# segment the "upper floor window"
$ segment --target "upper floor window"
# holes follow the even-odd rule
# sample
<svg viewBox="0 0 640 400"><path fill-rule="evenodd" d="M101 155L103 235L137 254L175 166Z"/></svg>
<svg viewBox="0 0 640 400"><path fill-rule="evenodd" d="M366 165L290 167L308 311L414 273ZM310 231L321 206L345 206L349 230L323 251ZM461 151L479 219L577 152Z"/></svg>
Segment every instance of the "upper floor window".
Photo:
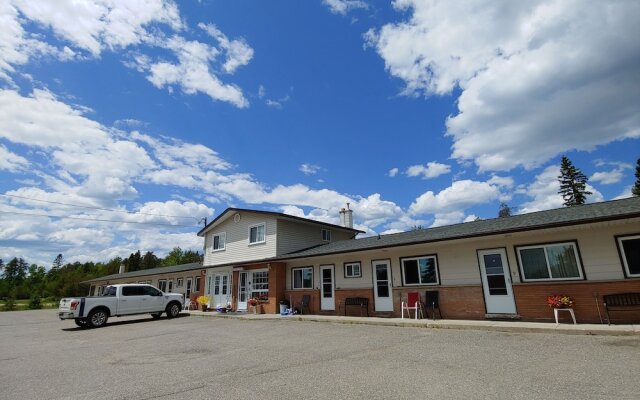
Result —
<svg viewBox="0 0 640 400"><path fill-rule="evenodd" d="M640 277L640 235L636 235L617 238L620 253L627 277Z"/></svg>
<svg viewBox="0 0 640 400"><path fill-rule="evenodd" d="M292 268L292 289L313 289L313 267L304 267L300 268Z"/></svg>
<svg viewBox="0 0 640 400"><path fill-rule="evenodd" d="M261 224L254 225L249 227L249 244L261 243L265 242L265 223L261 223Z"/></svg>
<svg viewBox="0 0 640 400"><path fill-rule="evenodd" d="M361 277L361 266L360 262L350 262L344 264L344 274L345 278L350 278Z"/></svg>
<svg viewBox="0 0 640 400"><path fill-rule="evenodd" d="M420 257L402 258L401 261L404 285L433 285L439 283L436 256L418 256Z"/></svg>
<svg viewBox="0 0 640 400"><path fill-rule="evenodd" d="M326 229L322 229L322 240L325 241L331 241L331 230Z"/></svg>
<svg viewBox="0 0 640 400"><path fill-rule="evenodd" d="M225 231L220 233L212 235L212 251L220 251L225 249L226 235Z"/></svg>
<svg viewBox="0 0 640 400"><path fill-rule="evenodd" d="M522 273L523 281L567 280L583 279L582 268L578 255L577 244L573 242L545 244L515 247L519 263L522 269Z"/></svg>

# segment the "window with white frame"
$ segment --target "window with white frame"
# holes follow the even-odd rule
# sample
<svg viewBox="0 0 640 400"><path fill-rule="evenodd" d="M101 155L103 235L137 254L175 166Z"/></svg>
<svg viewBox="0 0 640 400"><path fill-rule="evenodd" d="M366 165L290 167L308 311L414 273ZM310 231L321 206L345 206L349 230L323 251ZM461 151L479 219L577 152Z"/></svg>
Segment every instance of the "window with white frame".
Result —
<svg viewBox="0 0 640 400"><path fill-rule="evenodd" d="M179 288L183 286L183 278L177 278L176 283L176 287Z"/></svg>
<svg viewBox="0 0 640 400"><path fill-rule="evenodd" d="M254 225L249 227L249 244L253 244L266 242L265 241L265 223L261 223L261 224Z"/></svg>
<svg viewBox="0 0 640 400"><path fill-rule="evenodd" d="M326 229L322 229L322 240L327 242L331 241L331 230Z"/></svg>
<svg viewBox="0 0 640 400"><path fill-rule="evenodd" d="M361 277L361 266L360 262L349 262L344 264L344 274L345 278L352 278Z"/></svg>
<svg viewBox="0 0 640 400"><path fill-rule="evenodd" d="M618 244L622 261L627 277L640 277L640 234L637 235L621 237L617 237Z"/></svg>
<svg viewBox="0 0 640 400"><path fill-rule="evenodd" d="M435 255L428 256L422 256L403 258L400 259L402 268L403 284L408 286L415 285L435 285L439 284L439 280L437 266L437 260Z"/></svg>
<svg viewBox="0 0 640 400"><path fill-rule="evenodd" d="M196 276L195 278L195 282L194 291L199 291L201 281L201 277L200 276Z"/></svg>
<svg viewBox="0 0 640 400"><path fill-rule="evenodd" d="M555 243L516 247L516 251L519 263L522 270L522 275L523 281L571 280L583 279L582 268L579 258L577 244L574 242L566 242L562 243Z"/></svg>
<svg viewBox="0 0 640 400"><path fill-rule="evenodd" d="M268 276L268 271L256 271L252 273L252 278L253 280L251 288L252 288L251 293L252 298L264 299L268 298L269 287Z"/></svg>
<svg viewBox="0 0 640 400"><path fill-rule="evenodd" d="M292 268L292 289L313 289L313 267L303 267L299 268Z"/></svg>
<svg viewBox="0 0 640 400"><path fill-rule="evenodd" d="M166 285L167 281L163 279L158 281L158 289L159 289L164 292L166 292Z"/></svg>
<svg viewBox="0 0 640 400"><path fill-rule="evenodd" d="M213 234L212 237L212 251L221 251L225 249L226 237L226 233L224 232L220 232L222 233Z"/></svg>

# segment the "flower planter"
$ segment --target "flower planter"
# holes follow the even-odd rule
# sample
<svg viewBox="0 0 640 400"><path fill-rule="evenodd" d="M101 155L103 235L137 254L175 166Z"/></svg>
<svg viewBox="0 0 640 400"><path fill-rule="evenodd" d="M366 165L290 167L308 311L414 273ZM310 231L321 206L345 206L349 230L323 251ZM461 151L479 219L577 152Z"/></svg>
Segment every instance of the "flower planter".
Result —
<svg viewBox="0 0 640 400"><path fill-rule="evenodd" d="M202 306L201 304L201 308L202 312L206 312L208 308L206 304L203 304Z"/></svg>

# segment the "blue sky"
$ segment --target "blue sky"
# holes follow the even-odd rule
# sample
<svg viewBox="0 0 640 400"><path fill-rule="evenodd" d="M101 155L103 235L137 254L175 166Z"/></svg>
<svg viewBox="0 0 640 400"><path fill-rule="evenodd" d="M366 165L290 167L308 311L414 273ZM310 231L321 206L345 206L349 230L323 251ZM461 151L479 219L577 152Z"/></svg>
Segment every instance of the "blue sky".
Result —
<svg viewBox="0 0 640 400"><path fill-rule="evenodd" d="M163 256L174 246L202 250L198 220L214 217L230 206L277 211L338 224L338 211L349 201L358 227L370 235L495 217L501 201L519 213L562 207L556 179L560 157L565 154L590 178L591 202L629 196L640 147L640 5L634 1L601 2L587 6L581 1L467 1L463 2L400 0L393 2L331 0L319 1L201 1L197 2L90 0L84 2L7 0L0 5L0 19L6 21L0 39L0 258L20 257L48 266L59 252L69 261L103 261L141 249Z"/></svg>

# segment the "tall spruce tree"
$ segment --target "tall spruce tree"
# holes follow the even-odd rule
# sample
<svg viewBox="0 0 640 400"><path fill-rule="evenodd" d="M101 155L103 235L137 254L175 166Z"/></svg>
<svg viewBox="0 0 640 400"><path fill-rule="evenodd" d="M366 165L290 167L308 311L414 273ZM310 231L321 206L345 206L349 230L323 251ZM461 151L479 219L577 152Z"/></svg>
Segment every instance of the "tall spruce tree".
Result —
<svg viewBox="0 0 640 400"><path fill-rule="evenodd" d="M511 216L511 209L506 203L502 202L501 204L500 202L498 217L502 218Z"/></svg>
<svg viewBox="0 0 640 400"><path fill-rule="evenodd" d="M586 190L586 184L588 179L578 168L574 167L571 161L566 156L562 156L561 163L560 174L558 178L560 185L559 194L561 194L564 200L564 205L568 207L584 204L586 200L586 196L592 194L592 193Z"/></svg>
<svg viewBox="0 0 640 400"><path fill-rule="evenodd" d="M640 196L640 157L637 161L635 173L636 180L634 185L632 188L632 194L635 196Z"/></svg>

